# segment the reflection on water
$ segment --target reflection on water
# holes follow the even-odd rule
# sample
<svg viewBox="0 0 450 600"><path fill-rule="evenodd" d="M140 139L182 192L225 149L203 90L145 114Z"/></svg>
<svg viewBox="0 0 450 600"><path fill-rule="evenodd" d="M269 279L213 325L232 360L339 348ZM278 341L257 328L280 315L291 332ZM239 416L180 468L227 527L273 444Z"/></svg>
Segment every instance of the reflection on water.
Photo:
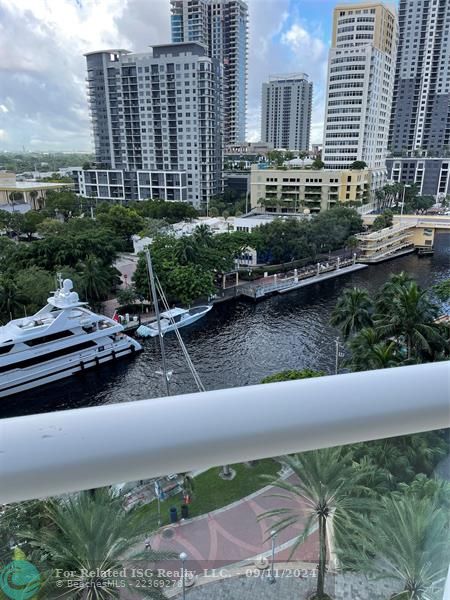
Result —
<svg viewBox="0 0 450 600"><path fill-rule="evenodd" d="M433 257L419 258L414 254L362 270L352 275L328 281L284 295L275 296L256 304L245 301L233 302L217 306L200 321L180 331L206 389L216 389L258 383L266 375L286 369L311 368L331 372L334 367L334 343L336 332L328 323L330 314L340 294L345 287L357 285L366 287L375 293L391 274L406 271L413 275L422 286L429 286L443 279L450 278L450 234L439 234L436 238L436 251ZM158 341L154 339L143 340L144 351L136 357L115 362L45 387L27 392L10 399L2 399L0 413L3 417L140 399L165 395L161 375L156 373L161 367ZM196 391L195 387L173 333L165 336L169 367L173 372L171 388L172 394Z"/></svg>

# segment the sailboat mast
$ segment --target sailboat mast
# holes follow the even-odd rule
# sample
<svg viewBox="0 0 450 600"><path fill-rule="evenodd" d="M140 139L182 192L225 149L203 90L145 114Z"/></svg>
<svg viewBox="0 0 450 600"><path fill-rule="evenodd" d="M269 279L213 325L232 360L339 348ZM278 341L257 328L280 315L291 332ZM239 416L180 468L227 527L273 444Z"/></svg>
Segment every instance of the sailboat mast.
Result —
<svg viewBox="0 0 450 600"><path fill-rule="evenodd" d="M170 389L166 361L165 349L163 336L161 328L160 315L157 295L154 275L152 261L149 249L147 247L145 252L146 256L148 270L151 289L158 330L158 335L160 342L163 372L167 395L170 396Z"/></svg>

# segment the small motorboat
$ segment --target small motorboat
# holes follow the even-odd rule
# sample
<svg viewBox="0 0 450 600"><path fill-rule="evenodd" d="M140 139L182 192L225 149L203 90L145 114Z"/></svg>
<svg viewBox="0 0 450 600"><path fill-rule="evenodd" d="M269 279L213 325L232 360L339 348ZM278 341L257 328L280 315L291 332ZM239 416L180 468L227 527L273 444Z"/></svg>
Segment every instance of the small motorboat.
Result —
<svg viewBox="0 0 450 600"><path fill-rule="evenodd" d="M161 313L160 318L161 333L164 334L186 326L192 324L201 318L212 309L212 305L204 305L202 306L198 306L188 309L184 309L176 307ZM158 324L156 320L144 325L142 325L137 329L136 334L141 337L154 337L158 335Z"/></svg>

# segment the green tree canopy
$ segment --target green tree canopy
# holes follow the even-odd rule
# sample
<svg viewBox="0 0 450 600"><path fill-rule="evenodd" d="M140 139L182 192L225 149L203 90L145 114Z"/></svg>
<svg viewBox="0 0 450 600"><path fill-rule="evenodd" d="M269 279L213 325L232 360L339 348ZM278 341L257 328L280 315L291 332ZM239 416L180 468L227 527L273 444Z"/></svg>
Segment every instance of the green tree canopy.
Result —
<svg viewBox="0 0 450 600"><path fill-rule="evenodd" d="M383 214L379 215L375 218L373 223L371 227L372 231L378 231L393 225L393 214L391 210L386 210Z"/></svg>
<svg viewBox="0 0 450 600"><path fill-rule="evenodd" d="M315 158L311 166L312 168L313 169L320 170L324 168L325 167L325 163L320 159L322 158Z"/></svg>
<svg viewBox="0 0 450 600"><path fill-rule="evenodd" d="M353 370L361 370L385 368L400 365L446 359L450 356L450 329L447 324L436 321L441 308L433 300L432 291L423 290L406 272L391 276L372 300L369 296L368 292L357 288L345 290L339 299L331 317L331 324L339 328L348 344L351 355L349 364Z"/></svg>
<svg viewBox="0 0 450 600"><path fill-rule="evenodd" d="M149 200L130 203L130 207L137 212L140 216L155 219L163 219L168 223L172 224L184 220L192 219L197 217L198 213L194 207L188 203L184 202L171 202L160 200Z"/></svg>
<svg viewBox="0 0 450 600"><path fill-rule="evenodd" d="M450 279L439 282L439 283L434 285L432 289L435 294L440 301L444 302L448 302L450 299Z"/></svg>
<svg viewBox="0 0 450 600"><path fill-rule="evenodd" d="M106 298L113 285L119 281L119 274L116 269L105 265L103 262L92 255L89 255L81 262L77 264L77 269L80 274L80 281L81 287L80 292L90 301L97 302Z"/></svg>
<svg viewBox="0 0 450 600"><path fill-rule="evenodd" d="M177 238L172 235L158 235L153 239L151 250L154 269L168 298L172 301L179 301L185 303L189 303L198 298L211 295L215 291L214 283L215 277L234 268L234 260L248 244L249 235L239 232L215 235L205 226L196 227L193 235ZM137 291L142 297L149 298L149 292L147 270L145 257L142 253L139 259L136 270L133 276L133 281Z"/></svg>
<svg viewBox="0 0 450 600"><path fill-rule="evenodd" d="M126 208L120 205L112 205L107 212L101 212L97 217L97 221L104 227L111 230L116 238L117 239L122 239L126 245L130 244L131 236L141 231L144 227L145 221L134 209Z"/></svg>
<svg viewBox="0 0 450 600"><path fill-rule="evenodd" d="M61 191L47 191L46 196L45 207L44 211L47 216L53 217L56 215L61 215L65 221L79 212L80 201L74 192L66 190Z"/></svg>
<svg viewBox="0 0 450 600"><path fill-rule="evenodd" d="M441 348L444 343L438 326L434 323L439 313L438 307L434 304L426 290L421 289L416 282L412 281L402 285L398 283L388 284L388 293L390 300L389 305L385 299L382 303L383 311L377 310L373 318L375 327L384 338L393 338L398 342L404 342L408 359L414 357L422 359L432 356L437 347Z"/></svg>
<svg viewBox="0 0 450 600"><path fill-rule="evenodd" d="M46 217L37 225L37 232L40 236L45 237L56 235L61 235L64 231L64 223L57 219Z"/></svg>
<svg viewBox="0 0 450 600"><path fill-rule="evenodd" d="M367 164L365 161L361 161L357 160L350 165L350 169L357 170L361 170L366 169L368 165Z"/></svg>
<svg viewBox="0 0 450 600"><path fill-rule="evenodd" d="M23 219L21 227L22 232L27 235L29 240L31 240L33 235L38 231L40 225L46 217L42 213L31 210L23 215Z"/></svg>
<svg viewBox="0 0 450 600"><path fill-rule="evenodd" d="M17 272L15 279L19 296L23 298L26 309L28 314L33 314L47 304L47 299L50 295L50 292L56 289L55 277L48 271L39 267L32 266L25 269L22 269Z"/></svg>
<svg viewBox="0 0 450 600"><path fill-rule="evenodd" d="M272 150L267 153L267 158L270 163L274 164L279 167L282 166L285 160L285 157L283 152L276 150Z"/></svg>

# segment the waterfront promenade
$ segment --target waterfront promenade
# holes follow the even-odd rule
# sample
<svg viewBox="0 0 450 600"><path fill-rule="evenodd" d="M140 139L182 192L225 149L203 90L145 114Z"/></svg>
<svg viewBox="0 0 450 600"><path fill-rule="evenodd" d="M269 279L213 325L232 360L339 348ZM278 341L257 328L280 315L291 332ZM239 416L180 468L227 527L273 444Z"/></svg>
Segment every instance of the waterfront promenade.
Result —
<svg viewBox="0 0 450 600"><path fill-rule="evenodd" d="M307 516L305 501L292 495L287 498L274 497L274 494L287 494L284 491L269 485L251 495L223 508L190 520L186 520L159 530L151 539L151 545L154 550L172 551L176 553L185 552L188 557L185 567L200 574L209 569L218 569L231 565L252 565L262 557L269 557L271 553L271 544L270 533L274 520L263 519L258 521L258 516L267 511L276 508L291 508L298 511L299 521L276 536L275 545L275 557L277 561L288 561L296 537L302 533ZM305 561L316 567L318 554L318 538L316 533L312 533L306 541L295 552L292 559L296 561Z"/></svg>
<svg viewBox="0 0 450 600"><path fill-rule="evenodd" d="M152 549L186 554L186 597L190 600L288 600L294 598L305 600L313 594L317 586L318 535L316 530L290 555L297 536L302 533L307 515L305 503L299 498L281 499L273 496L283 491L277 488L269 486L237 502L211 513L164 528L150 539ZM396 589L395 583L385 580L369 580L362 574L337 574L330 566L326 579L326 590L337 600L356 598L360 600L386 600ZM287 507L298 509L299 519L297 524L288 528L275 538L274 584L270 584L271 547L270 530L274 523L266 519L258 521L258 516L269 509ZM181 598L181 585L175 576L175 586L165 592L169 598ZM180 573L180 559L164 561L164 568L175 573Z"/></svg>

